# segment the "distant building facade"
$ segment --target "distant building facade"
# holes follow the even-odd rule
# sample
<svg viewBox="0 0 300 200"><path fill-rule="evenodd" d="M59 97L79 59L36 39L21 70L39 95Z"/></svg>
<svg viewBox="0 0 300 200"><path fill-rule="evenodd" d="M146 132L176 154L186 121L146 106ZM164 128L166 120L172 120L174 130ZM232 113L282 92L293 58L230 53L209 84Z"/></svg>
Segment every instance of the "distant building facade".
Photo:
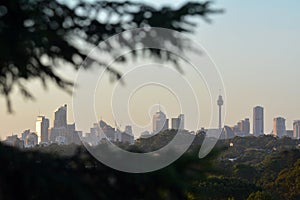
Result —
<svg viewBox="0 0 300 200"><path fill-rule="evenodd" d="M263 107L259 106L255 106L257 107L254 107L253 112L253 135L255 136L259 136L264 134L264 111Z"/></svg>
<svg viewBox="0 0 300 200"><path fill-rule="evenodd" d="M36 133L32 132L26 136L25 145L25 147L33 147L37 145L38 143L38 135Z"/></svg>
<svg viewBox="0 0 300 200"><path fill-rule="evenodd" d="M21 148L21 149L24 148L24 141L19 139L17 135L10 135L12 136L7 136L6 140L3 141L4 144L14 147Z"/></svg>
<svg viewBox="0 0 300 200"><path fill-rule="evenodd" d="M171 121L171 128L176 130L180 130L184 129L184 114L180 114L177 118L172 118Z"/></svg>
<svg viewBox="0 0 300 200"><path fill-rule="evenodd" d="M44 142L43 143L49 142L48 141L48 135L49 123L49 119L45 118L45 116L38 116L36 122L36 132L38 136L38 143Z"/></svg>
<svg viewBox="0 0 300 200"><path fill-rule="evenodd" d="M273 121L273 135L278 137L282 137L286 135L286 132L285 119L281 117L276 117L278 118L274 118Z"/></svg>
<svg viewBox="0 0 300 200"><path fill-rule="evenodd" d="M300 137L300 120L295 120L293 123L293 136L295 139L299 139Z"/></svg>
<svg viewBox="0 0 300 200"><path fill-rule="evenodd" d="M250 133L250 122L249 118L245 118L245 119L239 121L232 129L236 136L248 136Z"/></svg>
<svg viewBox="0 0 300 200"><path fill-rule="evenodd" d="M124 143L134 144L134 136L133 135L126 132L122 132L121 137L121 142Z"/></svg>
<svg viewBox="0 0 300 200"><path fill-rule="evenodd" d="M30 129L26 129L28 130L23 131L23 133L21 133L21 140L25 141L24 142L24 144L27 136L28 135L30 134Z"/></svg>
<svg viewBox="0 0 300 200"><path fill-rule="evenodd" d="M73 143L77 144L81 144L80 136L81 132L75 130L75 123L71 124L67 124L67 105L63 106L59 107L57 111L55 111L54 116L54 127L50 130L50 134L49 138L50 142L53 142L63 144L69 144Z"/></svg>
<svg viewBox="0 0 300 200"><path fill-rule="evenodd" d="M161 131L167 130L168 129L168 125L169 121L166 117L166 115L161 111L159 111L155 113L153 117L153 133L157 133Z"/></svg>
<svg viewBox="0 0 300 200"><path fill-rule="evenodd" d="M112 127L102 120L99 123L101 132L99 133L101 134L97 136L99 137L103 137L103 136L107 138L109 141L114 142L117 140L117 137L115 128Z"/></svg>
<svg viewBox="0 0 300 200"><path fill-rule="evenodd" d="M55 142L57 141L56 138L60 136L65 136L67 133L67 105L66 105L59 107L57 111L55 111L54 116L54 125L50 132L50 140L51 142Z"/></svg>
<svg viewBox="0 0 300 200"><path fill-rule="evenodd" d="M54 116L55 114L54 124L54 128L66 127L67 125L67 106L65 103L65 105L60 107L56 112L55 110Z"/></svg>
<svg viewBox="0 0 300 200"><path fill-rule="evenodd" d="M117 142L133 144L134 142L134 136L132 132L132 127L129 125L125 126L125 130L123 131L122 131L118 128L114 128L102 120L100 120L99 123L94 123L92 128L90 128L90 133L86 133L86 135L84 138L84 142L89 144L92 145L96 145L104 141Z"/></svg>
<svg viewBox="0 0 300 200"><path fill-rule="evenodd" d="M178 118L172 118L171 121L171 128L177 130L179 129L180 123L180 119Z"/></svg>

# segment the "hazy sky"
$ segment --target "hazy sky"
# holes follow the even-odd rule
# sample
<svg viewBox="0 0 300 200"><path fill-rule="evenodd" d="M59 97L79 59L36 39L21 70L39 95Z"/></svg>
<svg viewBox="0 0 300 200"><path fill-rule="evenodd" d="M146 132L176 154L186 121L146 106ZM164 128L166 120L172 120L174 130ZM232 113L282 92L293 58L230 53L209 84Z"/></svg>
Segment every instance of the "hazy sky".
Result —
<svg viewBox="0 0 300 200"><path fill-rule="evenodd" d="M226 104L227 108L227 113L225 124L233 125L239 120L249 116L252 128L252 108L257 105L262 105L265 109L265 132L269 133L272 129L272 119L276 116L284 116L287 120L286 125L290 130L293 119L300 119L300 96L299 89L300 62L299 58L300 48L300 29L299 25L300 17L300 0L268 0L264 1L258 0L217 0L214 7L223 8L227 11L220 15L211 16L213 24L207 24L201 20L194 36L206 49L220 70L225 85L227 98ZM15 114L7 114L4 99L0 98L1 109L0 114L0 136L3 140L7 134L19 134L26 129L34 130L36 116L40 113L50 118L51 127L53 123L53 112L61 105L68 103L68 121L73 122L71 106L72 97L50 84L48 91L44 91L39 82L33 80L28 86L35 96L37 101L24 101L18 94L14 94L12 100ZM75 77L72 69L67 67L63 70L71 80ZM175 7L185 1L172 1ZM165 0L160 3L154 3L158 6L169 1Z"/></svg>

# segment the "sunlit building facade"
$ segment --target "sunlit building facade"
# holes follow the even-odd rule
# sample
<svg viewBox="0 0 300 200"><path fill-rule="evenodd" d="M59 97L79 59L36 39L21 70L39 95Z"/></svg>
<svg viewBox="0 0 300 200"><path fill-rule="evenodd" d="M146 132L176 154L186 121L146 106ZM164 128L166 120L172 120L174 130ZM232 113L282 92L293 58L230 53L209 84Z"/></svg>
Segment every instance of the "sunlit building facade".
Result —
<svg viewBox="0 0 300 200"><path fill-rule="evenodd" d="M49 123L49 119L45 118L45 116L38 116L36 122L36 131L38 138L38 143L43 142L48 142L48 135Z"/></svg>
<svg viewBox="0 0 300 200"><path fill-rule="evenodd" d="M295 120L293 123L293 136L295 139L299 139L300 137L300 120Z"/></svg>
<svg viewBox="0 0 300 200"><path fill-rule="evenodd" d="M153 117L153 133L157 133L161 131L167 130L168 128L168 124L169 120L167 119L165 114L161 111L159 111L155 113Z"/></svg>
<svg viewBox="0 0 300 200"><path fill-rule="evenodd" d="M273 121L273 135L278 137L282 137L286 135L286 132L285 119L281 117L276 117L278 118L274 118Z"/></svg>

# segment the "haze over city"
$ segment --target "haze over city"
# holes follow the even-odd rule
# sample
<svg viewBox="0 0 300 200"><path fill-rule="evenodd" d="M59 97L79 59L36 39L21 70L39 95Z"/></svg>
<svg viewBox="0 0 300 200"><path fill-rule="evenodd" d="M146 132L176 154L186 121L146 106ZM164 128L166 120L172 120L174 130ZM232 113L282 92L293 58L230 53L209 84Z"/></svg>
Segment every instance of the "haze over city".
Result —
<svg viewBox="0 0 300 200"><path fill-rule="evenodd" d="M272 132L273 117L282 116L286 118L287 129L292 129L292 121L300 118L300 96L297 90L300 61L297 56L300 51L300 40L298 36L300 31L298 24L300 15L298 11L299 1L292 1L288 3L281 1L272 1L272 7L269 2L253 1L242 2L237 0L223 1L216 1L216 7L226 8L226 14L221 16L212 16L213 24L207 24L201 20L200 25L193 37L204 46L219 69L224 81L226 96L225 106L228 110L224 124L233 125L239 120L248 117L252 121L252 108L258 104L265 108L265 133ZM50 83L46 92L37 80L31 80L28 86L36 97L36 101L24 101L15 90L12 101L15 114L7 114L4 99L0 99L2 110L0 114L1 121L0 128L0 135L3 140L8 135L19 133L26 129L35 130L35 118L40 114L46 115L53 123L53 112L56 108L65 103L72 105L71 96ZM76 72L67 67L59 70L62 75L70 80L74 80ZM208 119L203 115L203 127L208 126ZM69 113L67 121L74 122L73 116ZM152 101L163 103L163 98L158 98ZM181 5L182 1L175 1L174 6ZM174 116L178 111L173 109ZM71 105L68 112L72 113ZM109 122L113 124L112 118Z"/></svg>

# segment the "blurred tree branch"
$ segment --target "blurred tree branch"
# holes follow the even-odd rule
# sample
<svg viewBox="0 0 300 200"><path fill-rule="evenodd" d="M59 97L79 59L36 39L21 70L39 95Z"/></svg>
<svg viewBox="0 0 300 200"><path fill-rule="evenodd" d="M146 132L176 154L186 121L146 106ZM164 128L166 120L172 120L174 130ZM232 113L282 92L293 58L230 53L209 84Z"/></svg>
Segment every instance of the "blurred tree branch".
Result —
<svg viewBox="0 0 300 200"><path fill-rule="evenodd" d="M59 67L59 61L72 64L76 70L89 52L87 47L97 46L102 41L113 35L130 29L147 26L154 27L161 27L183 32L192 32L195 25L188 17L194 16L199 16L209 23L208 15L223 12L220 10L211 8L211 2L188 2L178 8L165 7L159 8L140 3L126 1L122 2L114 1L96 1L92 2L78 1L73 5L67 3L63 1L35 0L1 0L0 6L0 94L6 98L8 111L12 112L10 95L15 88L19 89L20 94L29 99L34 99L34 97L29 89L25 87L25 82L31 79L39 79L45 88L49 80L55 82L57 86L69 92L72 86L72 82L58 75L55 69ZM150 54L161 59L166 59L176 62L176 58L169 56L165 56L163 51L152 49ZM132 48L132 43L128 44L127 40L119 40L120 46ZM115 69L107 68L117 79L121 76ZM84 41L86 45L79 45L80 41ZM168 39L173 44L172 37ZM108 53L114 53L108 48ZM102 66L106 63L100 63ZM121 59L118 61L126 61Z"/></svg>

